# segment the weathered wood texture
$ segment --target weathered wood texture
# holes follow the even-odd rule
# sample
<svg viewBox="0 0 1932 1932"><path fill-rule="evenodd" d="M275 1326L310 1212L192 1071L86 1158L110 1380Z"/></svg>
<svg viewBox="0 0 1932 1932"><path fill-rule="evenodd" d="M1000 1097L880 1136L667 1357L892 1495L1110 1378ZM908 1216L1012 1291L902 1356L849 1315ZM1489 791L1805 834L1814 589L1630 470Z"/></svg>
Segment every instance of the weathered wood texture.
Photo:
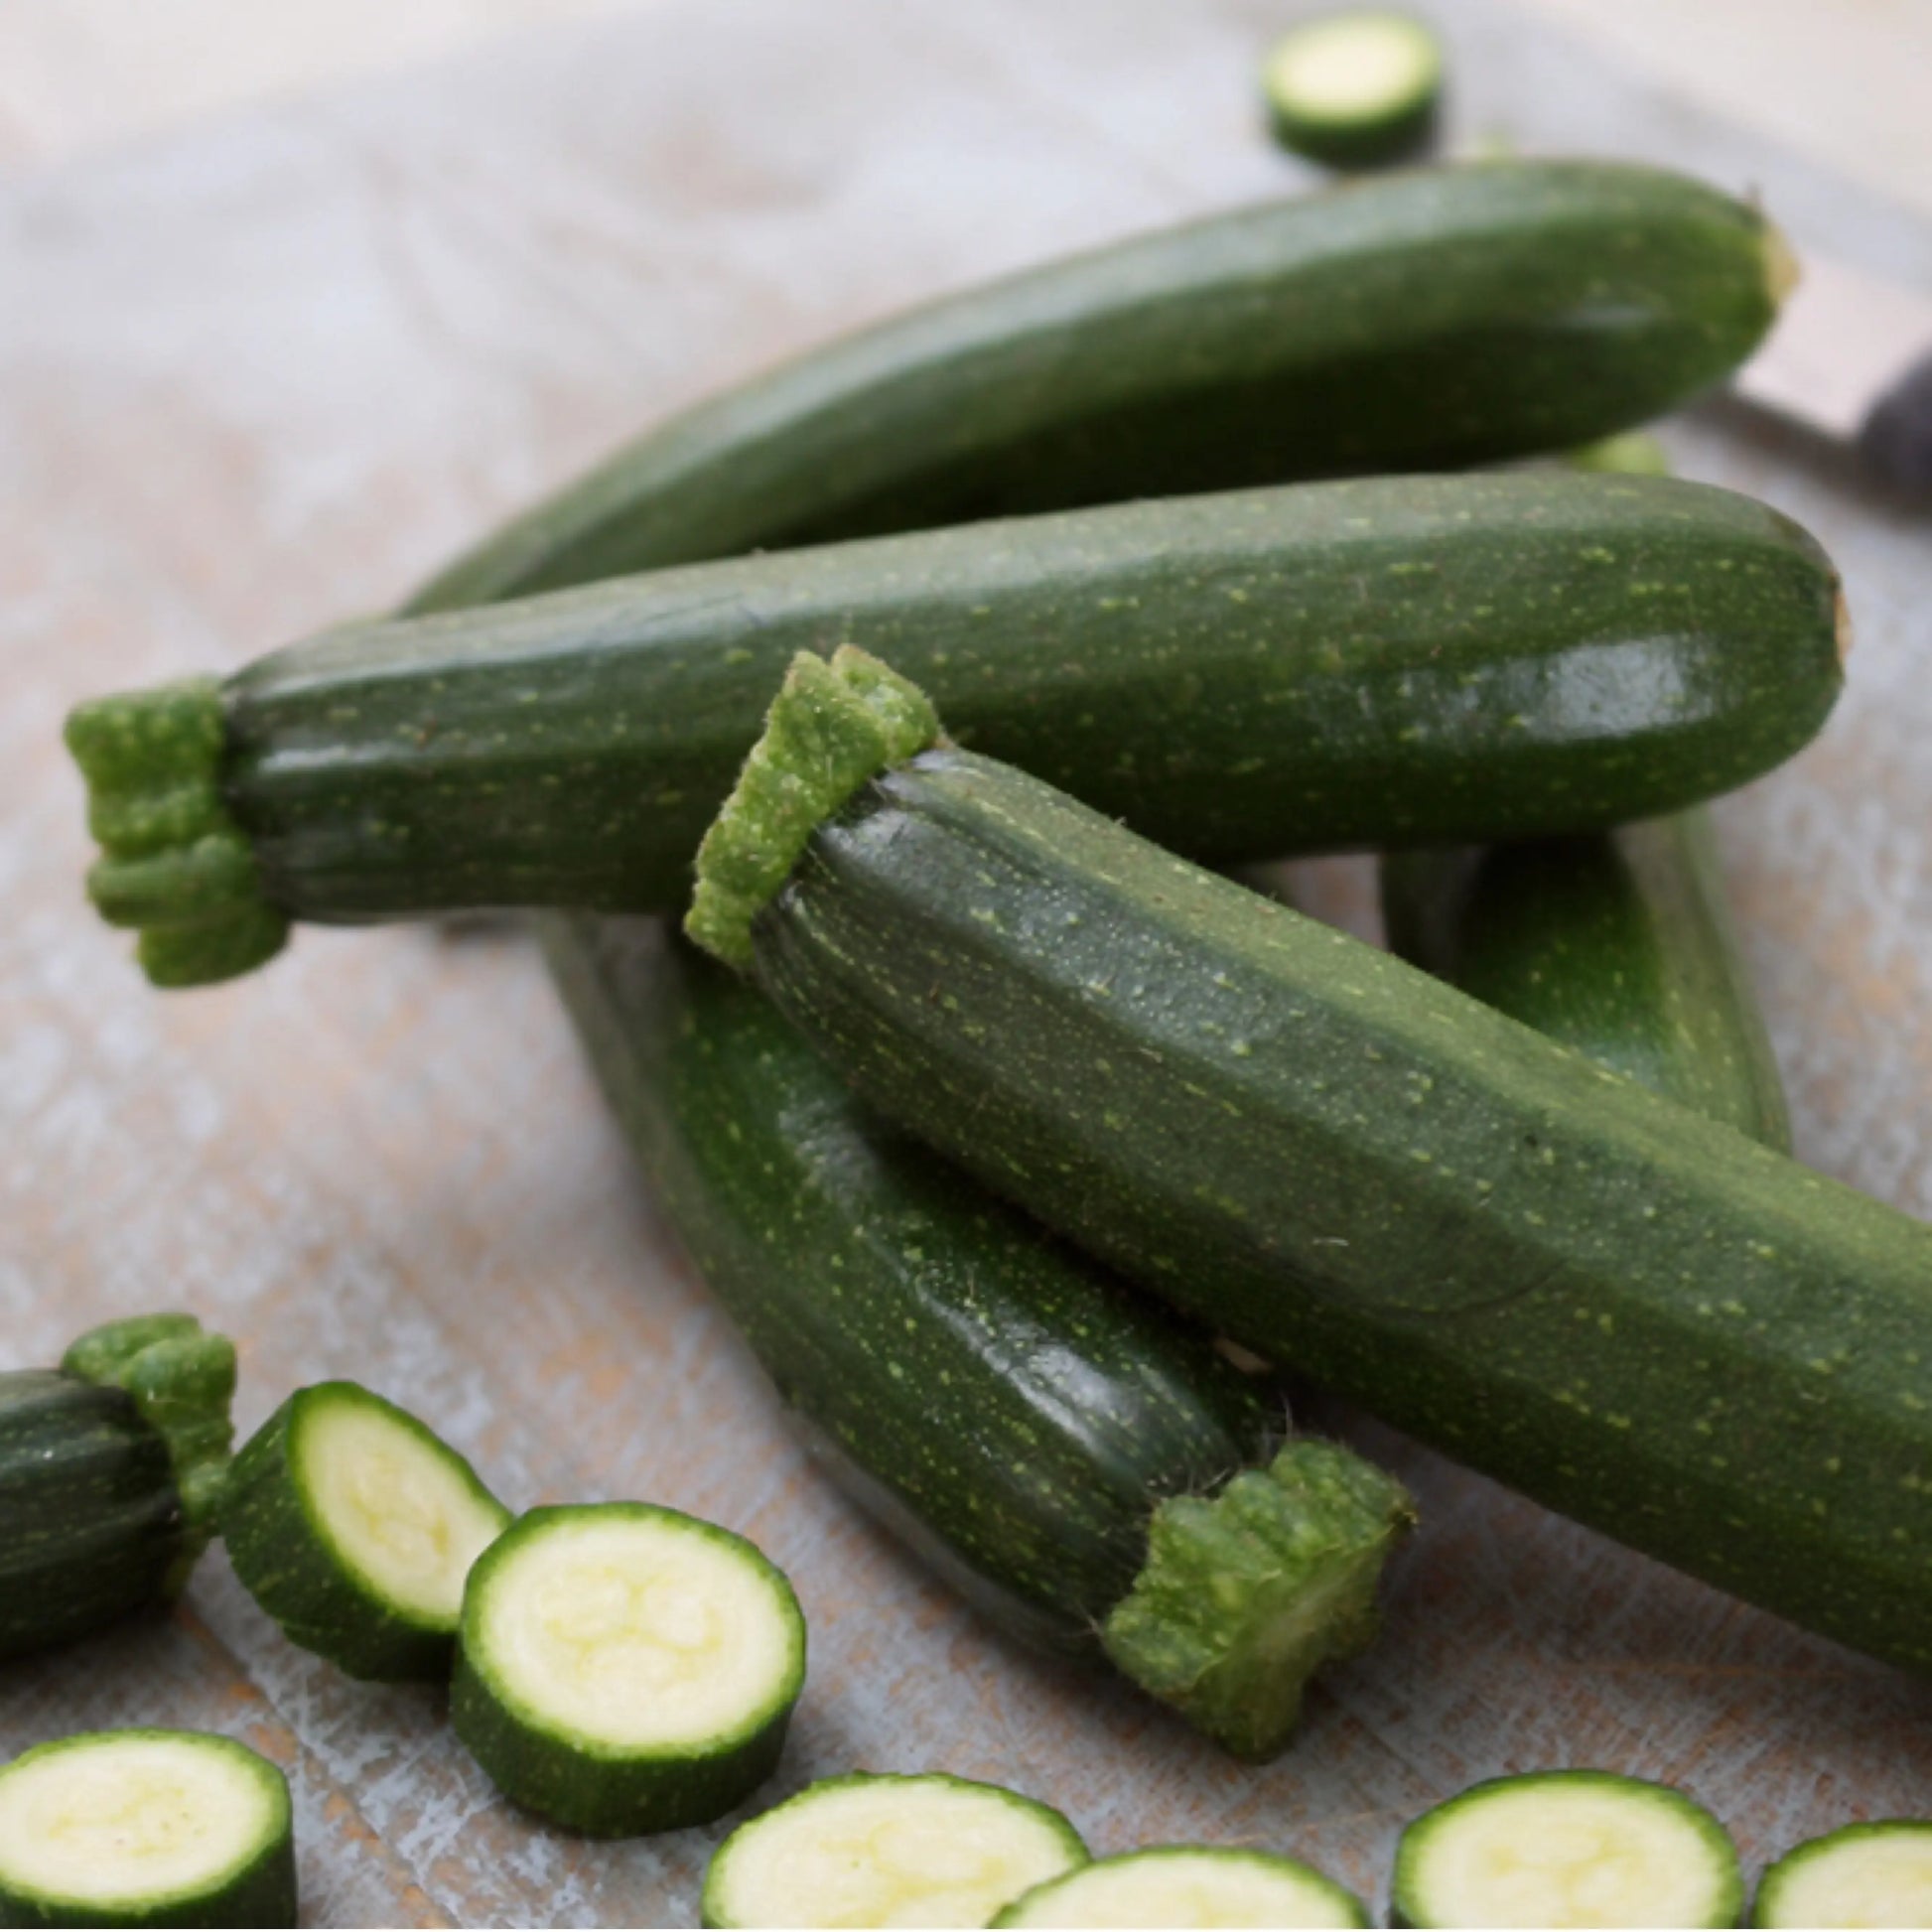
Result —
<svg viewBox="0 0 1932 1932"><path fill-rule="evenodd" d="M641 1494L713 1516L756 1537L794 1576L812 1621L812 1677L779 1789L843 1768L942 1765L1059 1802L1101 1849L1192 1837L1294 1847L1373 1894L1401 1820L1470 1779L1507 1768L1597 1763L1686 1782L1734 1825L1751 1860L1851 1816L1926 1809L1931 1691L1679 1580L1362 1425L1356 1434L1414 1477L1429 1525L1396 1572L1387 1641L1318 1696L1301 1748L1265 1772L1233 1766L1119 1691L1006 1647L814 1478L634 1181L536 963L516 942L416 930L304 934L272 971L226 990L157 998L82 905L80 794L57 742L64 709L99 689L232 662L331 620L387 605L463 539L650 418L778 354L925 293L1133 227L1302 184L1260 137L1250 89L1253 48L1286 9L1260 0L845 1L839 6L666 4L10 185L0 197L0 1225L5 1363L46 1361L84 1322L160 1303L192 1307L242 1340L244 1426L299 1380L350 1374L420 1408L515 1502ZM1740 905L1808 1160L1914 1212L1932 1212L1932 525L1860 485L1840 461L1717 407L1669 432L1687 473L1754 489L1805 519L1845 561L1860 634L1849 697L1822 743L1721 815ZM207 1724L258 1740L296 1780L308 1913L315 1921L688 1923L711 1833L591 1848L509 1814L449 1735L435 1695L356 1688L281 1641L213 1557L172 1625L127 1631L0 1677L0 1747L111 1721ZM1799 237L1932 286L1932 234L1631 86L1527 24L1471 0L1453 6L1460 119L1542 145L1653 154L1763 195Z"/></svg>

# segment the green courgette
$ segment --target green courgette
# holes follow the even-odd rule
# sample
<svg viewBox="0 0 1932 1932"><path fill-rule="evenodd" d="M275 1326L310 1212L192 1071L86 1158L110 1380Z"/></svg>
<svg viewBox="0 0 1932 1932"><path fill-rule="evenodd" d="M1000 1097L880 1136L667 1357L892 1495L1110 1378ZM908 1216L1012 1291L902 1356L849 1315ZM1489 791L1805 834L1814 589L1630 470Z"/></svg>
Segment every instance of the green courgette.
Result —
<svg viewBox="0 0 1932 1932"><path fill-rule="evenodd" d="M1665 1785L1600 1771L1571 1770L1502 1777L1479 1784L1414 1820L1399 1841L1392 1890L1392 1923L1409 1928L1497 1927L1569 1928L1617 1927L1725 1928L1737 1925L1745 1896L1736 1849L1718 1819L1683 1793Z"/></svg>
<svg viewBox="0 0 1932 1932"><path fill-rule="evenodd" d="M544 935L554 975L659 1202L833 1477L1001 1626L1026 1641L1078 1655L1099 1653L1238 1755L1265 1758L1286 1743L1311 1672L1371 1639L1379 1571L1413 1514L1401 1485L1335 1444L1277 1442L1282 1412L1210 1346L916 1144L875 1120L755 990L646 922L557 918Z"/></svg>
<svg viewBox="0 0 1932 1932"><path fill-rule="evenodd" d="M511 1801L567 1829L598 1837L633 1836L710 1823L745 1800L775 1768L805 1674L807 1626L785 1576L744 1537L674 1510L638 1503L538 1507L491 1544L470 1573L451 1699L452 1725L483 1768Z"/></svg>
<svg viewBox="0 0 1932 1932"><path fill-rule="evenodd" d="M1783 1086L1730 922L1709 815L1696 811L1595 835L1383 858L1380 897L1390 944L1402 956L1507 1015L1683 1104L1782 1151L1790 1146Z"/></svg>
<svg viewBox="0 0 1932 1932"><path fill-rule="evenodd" d="M127 1728L74 1735L29 1749L0 1770L0 1925L16 1927L293 1927L297 1922L297 1884L289 1791L282 1771L250 1748L228 1737L196 1731Z"/></svg>
<svg viewBox="0 0 1932 1932"><path fill-rule="evenodd" d="M1798 1845L1767 1867L1758 1886L1750 1923L1758 1928L1895 1928L1932 1926L1932 1821L1895 1819L1852 1825Z"/></svg>
<svg viewBox="0 0 1932 1932"><path fill-rule="evenodd" d="M415 611L456 608L658 566L1001 515L1338 474L1444 469L1577 445L1663 413L1741 363L1765 333L1794 274L1787 249L1756 209L1680 176L1621 163L1507 160L1418 172L1195 221L956 295L806 355L667 422L463 558L416 595Z"/></svg>
<svg viewBox="0 0 1932 1932"><path fill-rule="evenodd" d="M222 1533L231 1562L244 1587L292 1640L360 1679L442 1681L451 1669L467 1575L476 1559L512 1520L466 1460L410 1414L352 1382L334 1381L298 1390L285 1401L234 1457L222 1514Z"/></svg>
<svg viewBox="0 0 1932 1932"><path fill-rule="evenodd" d="M701 1924L712 1928L813 1926L983 1926L1008 1902L1041 1882L1085 1863L1087 1850L1069 1822L1053 1808L1000 1786L937 1774L858 1774L822 1780L732 1832L708 1866L701 1899Z"/></svg>
<svg viewBox="0 0 1932 1932"><path fill-rule="evenodd" d="M1303 1862L1258 1851L1227 1847L1163 1846L1094 1861L1023 1894L990 1922L996 1927L1214 1927L1247 1926L1364 1928L1373 1923L1361 1901Z"/></svg>
<svg viewBox="0 0 1932 1932"><path fill-rule="evenodd" d="M233 1345L187 1314L161 1313L118 1321L90 1331L73 1342L58 1370L0 1373L0 1659L74 1640L143 1607L168 1602L179 1593L214 1529L232 1433L228 1410L236 1377Z"/></svg>
<svg viewBox="0 0 1932 1932"><path fill-rule="evenodd" d="M799 668L702 856L691 929L725 957L754 961L757 981L870 1102L1043 1219L1227 1335L1560 1510L1796 1621L1880 1656L1932 1669L1932 1229L1623 1079L1390 956L1162 851L1035 779L968 752L937 747L896 765L931 729L915 690L879 701L880 665L858 677L821 663Z"/></svg>
<svg viewBox="0 0 1932 1932"><path fill-rule="evenodd" d="M1528 836L1655 815L1745 780L1797 750L1820 726L1841 687L1842 607L1832 566L1802 529L1749 498L1685 483L1556 474L1358 481L1142 504L705 565L435 620L356 624L269 656L226 681L102 699L74 713L68 737L92 786L91 821L106 850L89 887L108 918L143 928L142 959L160 984L192 983L260 961L266 919L359 920L463 906L543 903L647 911L681 907L698 839L729 788L792 652L843 640L871 648L931 689L961 734L1176 848L1215 862L1347 846Z"/></svg>
<svg viewBox="0 0 1932 1932"><path fill-rule="evenodd" d="M1262 64L1264 92L1275 133L1285 146L1314 161L1341 169L1375 167L1413 158L1429 146L1437 127L1443 84L1443 49L1435 31L1415 16L1369 8L1352 8L1298 23L1273 43Z"/></svg>

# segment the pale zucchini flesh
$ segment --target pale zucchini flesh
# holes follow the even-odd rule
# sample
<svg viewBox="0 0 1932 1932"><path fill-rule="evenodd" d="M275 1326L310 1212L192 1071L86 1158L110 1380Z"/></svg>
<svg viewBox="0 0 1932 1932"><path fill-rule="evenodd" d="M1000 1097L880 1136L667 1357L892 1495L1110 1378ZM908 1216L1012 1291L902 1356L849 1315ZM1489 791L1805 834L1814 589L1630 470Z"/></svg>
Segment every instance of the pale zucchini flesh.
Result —
<svg viewBox="0 0 1932 1932"><path fill-rule="evenodd" d="M1244 1849L1174 1846L1153 1848L1093 1862L1035 1889L1007 1907L993 1923L1001 1927L1032 1926L1173 1928L1243 1927L1359 1928L1372 1924L1363 1902L1308 1864L1293 1859Z"/></svg>
<svg viewBox="0 0 1932 1932"><path fill-rule="evenodd" d="M1406 14L1368 9L1351 9L1301 23L1276 40L1264 63L1264 87L1276 132L1284 144L1311 159L1339 167L1372 166L1412 155L1426 144L1434 129L1443 80L1442 48L1434 32L1422 21Z"/></svg>
<svg viewBox="0 0 1932 1932"><path fill-rule="evenodd" d="M1798 1845L1767 1868L1760 1882L1750 1923L1759 1928L1889 1928L1932 1927L1932 1821L1897 1819L1853 1825Z"/></svg>
<svg viewBox="0 0 1932 1932"><path fill-rule="evenodd" d="M1009 1901L1086 1861L1086 1848L1067 1820L1049 1807L999 1786L943 1775L857 1775L821 1781L736 1830L714 1855L702 1891L702 1924L711 1927L985 1926Z"/></svg>

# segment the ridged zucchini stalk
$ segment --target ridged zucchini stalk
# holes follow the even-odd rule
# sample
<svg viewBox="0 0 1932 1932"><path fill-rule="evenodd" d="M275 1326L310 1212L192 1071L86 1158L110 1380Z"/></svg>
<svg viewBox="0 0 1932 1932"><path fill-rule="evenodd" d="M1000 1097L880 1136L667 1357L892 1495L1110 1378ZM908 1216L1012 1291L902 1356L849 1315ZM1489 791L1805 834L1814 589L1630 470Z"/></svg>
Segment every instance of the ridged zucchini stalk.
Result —
<svg viewBox="0 0 1932 1932"><path fill-rule="evenodd" d="M796 1428L843 1488L1012 1635L1070 1654L1099 1654L1228 1747L1253 1758L1278 1750L1292 1729L1310 1673L1372 1637L1378 1575L1413 1514L1400 1484L1335 1444L1278 1441L1283 1413L1207 1344L919 1146L875 1120L758 993L647 921L546 920L545 948L595 1068L666 1214L781 1395Z"/></svg>
<svg viewBox="0 0 1932 1932"><path fill-rule="evenodd" d="M907 750L934 732L917 694L822 664L800 668L702 857L692 930L741 963L868 1101L1125 1273L1272 1361L1293 1366L1454 1456L1651 1555L1874 1655L1932 1669L1932 1229L1607 1071L1386 954L1175 858L1023 773L957 749Z"/></svg>

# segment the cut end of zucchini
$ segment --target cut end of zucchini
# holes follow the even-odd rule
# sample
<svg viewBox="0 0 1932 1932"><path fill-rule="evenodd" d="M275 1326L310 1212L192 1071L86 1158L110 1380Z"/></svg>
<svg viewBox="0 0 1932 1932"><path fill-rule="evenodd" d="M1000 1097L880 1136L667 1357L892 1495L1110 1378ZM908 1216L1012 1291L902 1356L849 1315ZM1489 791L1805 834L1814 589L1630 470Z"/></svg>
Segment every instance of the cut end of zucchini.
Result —
<svg viewBox="0 0 1932 1932"><path fill-rule="evenodd" d="M1396 12L1350 10L1300 24L1272 46L1264 62L1264 86L1275 132L1283 145L1316 162L1339 168L1365 168L1414 157L1427 145L1435 129L1443 82L1443 47L1432 29L1419 19Z"/></svg>
<svg viewBox="0 0 1932 1932"><path fill-rule="evenodd" d="M918 1775L857 1775L823 1780L737 1829L719 1848L706 1874L701 1905L702 1923L708 1927L985 1925L1009 1902L1087 1861L1086 1847L1066 1819L1050 1807L998 1786L935 1773Z"/></svg>
<svg viewBox="0 0 1932 1932"><path fill-rule="evenodd" d="M1176 1846L1152 1848L1091 1863L1031 1891L1000 1914L994 1926L1142 1927L1193 1928L1247 1926L1313 1928L1364 1928L1372 1922L1362 1901L1301 1861L1245 1849Z"/></svg>
<svg viewBox="0 0 1932 1932"><path fill-rule="evenodd" d="M87 876L89 897L108 923L140 929L138 960L154 985L173 988L210 983L246 972L272 956L286 940L288 920L266 900L250 842L229 811L219 784L227 738L220 686L213 679L197 679L92 701L69 714L66 740L89 788L89 825L104 854Z"/></svg>
<svg viewBox="0 0 1932 1932"><path fill-rule="evenodd" d="M1781 308L1803 279L1802 261L1781 229L1765 218L1762 222L1762 241L1765 269L1765 284L1774 312Z"/></svg>
<svg viewBox="0 0 1932 1932"><path fill-rule="evenodd" d="M700 848L694 900L685 927L696 943L737 968L750 963L752 919L777 892L817 826L870 779L937 742L940 722L922 691L879 660L852 646L841 646L828 661L802 651L795 657L734 790Z"/></svg>
<svg viewBox="0 0 1932 1932"><path fill-rule="evenodd" d="M1886 1820L1854 1825L1797 1845L1767 1868L1760 1883L1751 1920L1753 1926L1770 1929L1810 1927L1888 1928L1932 1925L1932 1820Z"/></svg>
<svg viewBox="0 0 1932 1932"><path fill-rule="evenodd" d="M1498 1778L1479 1784L1411 1823L1398 1846L1392 1900L1395 1923L1416 1928L1472 1926L1557 1928L1734 1927L1743 1907L1743 1888L1735 1847L1719 1821L1683 1793L1664 1785L1606 1772L1572 1770Z"/></svg>
<svg viewBox="0 0 1932 1932"><path fill-rule="evenodd" d="M1672 474L1669 458L1658 439L1646 431L1628 431L1603 438L1571 451L1566 459L1570 466L1581 471L1623 475L1666 476Z"/></svg>
<svg viewBox="0 0 1932 1932"><path fill-rule="evenodd" d="M1301 1714L1306 1685L1321 1664L1363 1650L1378 1630L1377 1587L1386 1559L1416 1519L1413 1501L1395 1479L1336 1445L1305 1438L1284 1447L1268 1469L1240 1473L1211 1499L1179 1496L1161 1503L1151 1521L1148 1558L1131 1590L1102 1625L1102 1643L1116 1667L1233 1752L1254 1762L1272 1757L1286 1745Z"/></svg>
<svg viewBox="0 0 1932 1932"><path fill-rule="evenodd" d="M83 1734L32 1748L0 1772L0 1922L110 1925L294 1926L296 1903L289 1793L281 1771L248 1748L226 1737L188 1731L126 1730Z"/></svg>

